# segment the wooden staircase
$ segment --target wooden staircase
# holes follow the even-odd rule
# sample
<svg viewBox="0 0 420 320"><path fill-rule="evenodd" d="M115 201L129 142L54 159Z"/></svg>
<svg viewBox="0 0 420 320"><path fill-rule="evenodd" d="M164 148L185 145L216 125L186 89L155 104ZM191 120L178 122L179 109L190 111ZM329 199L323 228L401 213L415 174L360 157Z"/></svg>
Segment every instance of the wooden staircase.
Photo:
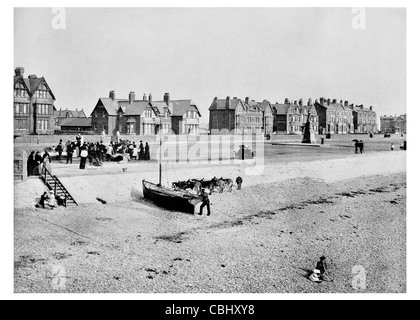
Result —
<svg viewBox="0 0 420 320"><path fill-rule="evenodd" d="M65 207L73 205L79 206L75 200L65 187L58 178L54 175L53 175L44 167L45 172L41 175L41 178L46 186L47 186L49 190L53 190L55 195L64 198L64 205Z"/></svg>

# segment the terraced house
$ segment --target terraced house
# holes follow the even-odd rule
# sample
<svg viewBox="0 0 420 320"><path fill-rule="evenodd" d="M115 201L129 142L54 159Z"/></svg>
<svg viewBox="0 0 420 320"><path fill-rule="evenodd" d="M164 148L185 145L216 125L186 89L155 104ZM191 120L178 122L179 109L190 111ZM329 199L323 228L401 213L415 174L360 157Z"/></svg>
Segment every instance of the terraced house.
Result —
<svg viewBox="0 0 420 320"><path fill-rule="evenodd" d="M377 117L377 113L373 111L373 107L366 108L362 105L355 105L357 106L350 105L351 109L353 110L354 126L354 133L378 133Z"/></svg>
<svg viewBox="0 0 420 320"><path fill-rule="evenodd" d="M343 101L337 102L337 99L330 99L320 98L320 101L316 100L315 103L315 108L319 117L319 134L345 134L354 133L354 124L353 111L346 100L343 104Z"/></svg>
<svg viewBox="0 0 420 320"><path fill-rule="evenodd" d="M273 128L274 133L281 134L294 134L301 135L303 132L303 128L308 119L308 115L311 123L311 128L313 132L318 133L319 129L319 120L315 106L312 101L312 99L309 99L307 105L304 105L303 98L296 102L296 100L292 103L287 97L282 105L276 102L273 106L275 112Z"/></svg>
<svg viewBox="0 0 420 320"><path fill-rule="evenodd" d="M210 134L263 134L272 132L273 114L273 110L271 104L266 100L262 102L257 102L248 98L244 101L235 97L231 99L229 96L224 99L219 99L215 97L209 109L210 113L209 126Z"/></svg>
<svg viewBox="0 0 420 320"><path fill-rule="evenodd" d="M153 101L151 93L149 98L144 94L142 100L135 100L135 92L130 92L128 99L115 99L115 91L111 91L108 98L100 98L92 113L92 126L94 131L100 133L104 131L107 134L114 134L118 132L122 134L145 135L156 135L159 131L160 124L164 134L199 134L199 119L201 115L197 106L191 99L177 100L170 100L170 93L165 93L162 101Z"/></svg>
<svg viewBox="0 0 420 320"><path fill-rule="evenodd" d="M24 78L24 68L20 67L15 69L14 84L14 135L33 134L52 134L54 131L54 113L55 109L54 105L55 99L54 95L44 77L39 78L35 75L29 75L28 78Z"/></svg>

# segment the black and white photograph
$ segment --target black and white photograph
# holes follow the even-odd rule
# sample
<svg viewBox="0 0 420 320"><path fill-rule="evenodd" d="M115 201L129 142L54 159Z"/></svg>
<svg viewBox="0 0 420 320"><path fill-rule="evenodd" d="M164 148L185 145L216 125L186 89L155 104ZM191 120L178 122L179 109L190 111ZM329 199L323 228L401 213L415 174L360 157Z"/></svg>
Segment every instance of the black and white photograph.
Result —
<svg viewBox="0 0 420 320"><path fill-rule="evenodd" d="M13 61L3 78L13 80L13 112L3 118L13 130L13 187L8 183L10 197L13 245L13 294L109 294L176 295L181 294L268 294L280 297L285 294L407 294L407 139L415 139L415 124L407 131L407 7L262 6L258 7L166 7L49 7L15 6L8 11L13 14L12 47ZM167 315L182 314L183 309L168 304ZM252 316L253 306L245 306L242 311ZM226 312L215 307L208 313Z"/></svg>

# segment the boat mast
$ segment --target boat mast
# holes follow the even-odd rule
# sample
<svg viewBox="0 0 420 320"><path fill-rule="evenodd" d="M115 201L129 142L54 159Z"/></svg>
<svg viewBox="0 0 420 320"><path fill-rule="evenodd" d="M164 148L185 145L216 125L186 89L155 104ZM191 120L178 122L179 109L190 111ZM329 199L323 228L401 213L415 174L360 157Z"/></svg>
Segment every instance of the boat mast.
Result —
<svg viewBox="0 0 420 320"><path fill-rule="evenodd" d="M161 161L162 155L162 117L160 114L160 120L159 133L160 137L159 150L160 151L159 154L159 186L161 186L162 182L162 165Z"/></svg>

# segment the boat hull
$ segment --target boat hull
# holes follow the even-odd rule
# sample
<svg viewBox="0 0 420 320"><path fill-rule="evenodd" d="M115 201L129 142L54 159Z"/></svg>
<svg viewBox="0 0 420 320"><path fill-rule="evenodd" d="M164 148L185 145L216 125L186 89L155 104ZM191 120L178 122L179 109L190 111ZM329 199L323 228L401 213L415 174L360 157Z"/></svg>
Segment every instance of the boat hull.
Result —
<svg viewBox="0 0 420 320"><path fill-rule="evenodd" d="M185 213L194 214L195 209L195 205L201 202L201 198L187 193L186 192L176 191L164 188L150 182L143 180L143 194L145 198L151 201L156 205L160 207L174 211L184 212Z"/></svg>

